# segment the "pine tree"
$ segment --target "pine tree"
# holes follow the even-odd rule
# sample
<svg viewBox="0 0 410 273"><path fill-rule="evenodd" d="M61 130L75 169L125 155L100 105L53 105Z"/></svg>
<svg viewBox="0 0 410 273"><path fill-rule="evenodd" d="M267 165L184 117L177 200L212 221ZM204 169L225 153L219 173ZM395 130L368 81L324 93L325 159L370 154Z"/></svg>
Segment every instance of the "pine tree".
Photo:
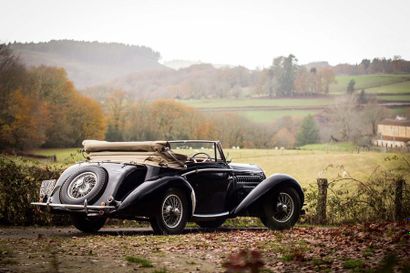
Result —
<svg viewBox="0 0 410 273"><path fill-rule="evenodd" d="M298 131L297 136L297 146L304 146L302 145L317 143L319 140L319 129L312 115L308 115L308 116L304 118Z"/></svg>

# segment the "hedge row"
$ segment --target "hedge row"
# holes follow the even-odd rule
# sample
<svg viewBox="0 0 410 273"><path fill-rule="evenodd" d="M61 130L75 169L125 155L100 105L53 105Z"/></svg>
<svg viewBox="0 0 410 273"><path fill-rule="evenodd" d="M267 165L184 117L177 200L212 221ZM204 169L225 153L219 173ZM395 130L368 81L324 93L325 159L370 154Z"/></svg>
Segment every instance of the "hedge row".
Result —
<svg viewBox="0 0 410 273"><path fill-rule="evenodd" d="M0 225L31 225L36 224L40 225L59 224L68 224L67 217L58 216L43 213L29 203L39 200L39 190L42 180L58 178L66 166L58 164L46 164L41 162L0 155Z"/></svg>

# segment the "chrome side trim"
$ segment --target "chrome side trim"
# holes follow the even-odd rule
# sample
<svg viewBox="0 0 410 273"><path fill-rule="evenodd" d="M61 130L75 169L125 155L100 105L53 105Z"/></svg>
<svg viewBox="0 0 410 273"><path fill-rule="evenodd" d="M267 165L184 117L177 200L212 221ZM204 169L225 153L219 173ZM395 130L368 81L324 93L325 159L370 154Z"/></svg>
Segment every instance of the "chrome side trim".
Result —
<svg viewBox="0 0 410 273"><path fill-rule="evenodd" d="M105 206L87 205L82 205L64 204L58 204L48 203L36 202L32 202L31 205L41 206L52 207L70 208L79 209L115 209L115 206Z"/></svg>
<svg viewBox="0 0 410 273"><path fill-rule="evenodd" d="M205 218L209 218L220 217L229 215L229 212L222 212L224 213L214 214L194 214L193 217Z"/></svg>
<svg viewBox="0 0 410 273"><path fill-rule="evenodd" d="M229 169L217 168L205 168L203 169L197 169L181 174L181 176L185 177L189 175L198 173L207 172L229 172L233 173L252 174L259 174L261 173L256 171L240 170Z"/></svg>

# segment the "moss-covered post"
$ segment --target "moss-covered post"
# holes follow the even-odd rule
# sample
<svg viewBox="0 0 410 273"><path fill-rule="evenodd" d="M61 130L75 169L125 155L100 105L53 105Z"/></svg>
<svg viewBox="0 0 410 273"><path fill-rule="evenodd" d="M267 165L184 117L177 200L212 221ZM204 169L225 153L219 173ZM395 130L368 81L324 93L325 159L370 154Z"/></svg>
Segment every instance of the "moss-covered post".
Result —
<svg viewBox="0 0 410 273"><path fill-rule="evenodd" d="M317 223L320 224L326 224L327 221L326 216L327 195L328 182L329 181L325 178L319 178L317 179L318 189L318 196L316 212L317 214Z"/></svg>
<svg viewBox="0 0 410 273"><path fill-rule="evenodd" d="M403 178L400 178L394 181L395 196L394 213L394 219L395 221L399 221L402 220L402 209L403 192L405 181Z"/></svg>

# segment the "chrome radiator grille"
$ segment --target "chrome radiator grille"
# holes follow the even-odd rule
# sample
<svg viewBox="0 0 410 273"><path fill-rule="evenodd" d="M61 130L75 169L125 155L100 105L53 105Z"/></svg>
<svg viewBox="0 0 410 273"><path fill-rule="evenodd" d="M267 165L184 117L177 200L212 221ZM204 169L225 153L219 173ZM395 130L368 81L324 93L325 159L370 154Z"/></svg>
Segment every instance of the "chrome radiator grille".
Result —
<svg viewBox="0 0 410 273"><path fill-rule="evenodd" d="M238 185L240 185L245 188L253 188L260 183L263 179L261 176L257 175L237 175L236 177Z"/></svg>

